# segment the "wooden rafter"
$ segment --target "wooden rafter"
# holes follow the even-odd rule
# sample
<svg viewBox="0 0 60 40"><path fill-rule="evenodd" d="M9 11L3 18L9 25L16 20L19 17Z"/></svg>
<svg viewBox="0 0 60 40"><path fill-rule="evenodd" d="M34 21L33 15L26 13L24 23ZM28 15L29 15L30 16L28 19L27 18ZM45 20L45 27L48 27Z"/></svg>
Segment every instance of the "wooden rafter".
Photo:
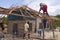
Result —
<svg viewBox="0 0 60 40"><path fill-rule="evenodd" d="M20 16L25 17L29 17L31 16L27 16L16 14L8 14L6 15L11 15Z"/></svg>
<svg viewBox="0 0 60 40"><path fill-rule="evenodd" d="M22 15L24 16L24 15L21 9L19 9Z"/></svg>
<svg viewBox="0 0 60 40"><path fill-rule="evenodd" d="M22 11L23 8L26 11L26 13L28 13L30 15L35 17L39 16L38 12L28 7L24 7L23 5L22 7L14 7L14 8L8 8L8 9L6 9L6 10L4 9L4 14L10 15L9 14L12 15L11 12L16 9L19 8L20 11L23 17L24 15ZM15 15L18 16L18 14L13 14ZM29 13L28 11L30 11ZM28 9L27 9L28 8ZM29 10L28 9L29 9ZM27 10L28 10L28 11ZM21 15L20 16L21 16Z"/></svg>

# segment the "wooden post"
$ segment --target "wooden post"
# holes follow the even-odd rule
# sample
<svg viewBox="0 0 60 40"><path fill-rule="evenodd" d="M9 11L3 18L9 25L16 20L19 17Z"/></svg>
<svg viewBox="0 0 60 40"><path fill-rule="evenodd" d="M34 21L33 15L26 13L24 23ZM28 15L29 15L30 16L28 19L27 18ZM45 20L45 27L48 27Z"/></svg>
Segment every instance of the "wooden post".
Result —
<svg viewBox="0 0 60 40"><path fill-rule="evenodd" d="M43 27L43 40L44 40L45 35L44 34L44 25Z"/></svg>
<svg viewBox="0 0 60 40"><path fill-rule="evenodd" d="M53 40L55 38L54 27L52 33L53 31Z"/></svg>
<svg viewBox="0 0 60 40"><path fill-rule="evenodd" d="M51 21L52 19L51 24L53 34L53 38L55 38L54 27L54 20L52 18Z"/></svg>
<svg viewBox="0 0 60 40"><path fill-rule="evenodd" d="M35 34L37 30L37 18L35 21Z"/></svg>
<svg viewBox="0 0 60 40"><path fill-rule="evenodd" d="M54 20L52 18L52 22L53 30L53 38L55 38L54 27Z"/></svg>
<svg viewBox="0 0 60 40"><path fill-rule="evenodd" d="M43 31L43 40L44 40L45 35L44 34L44 26L42 21Z"/></svg>

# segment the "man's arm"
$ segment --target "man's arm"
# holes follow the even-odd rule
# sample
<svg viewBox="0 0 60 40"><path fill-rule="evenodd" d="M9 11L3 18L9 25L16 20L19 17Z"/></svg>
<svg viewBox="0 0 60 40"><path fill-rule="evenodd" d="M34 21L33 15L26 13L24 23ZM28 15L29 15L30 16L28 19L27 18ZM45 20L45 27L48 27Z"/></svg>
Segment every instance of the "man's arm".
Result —
<svg viewBox="0 0 60 40"><path fill-rule="evenodd" d="M40 14L41 9L40 7L39 12Z"/></svg>

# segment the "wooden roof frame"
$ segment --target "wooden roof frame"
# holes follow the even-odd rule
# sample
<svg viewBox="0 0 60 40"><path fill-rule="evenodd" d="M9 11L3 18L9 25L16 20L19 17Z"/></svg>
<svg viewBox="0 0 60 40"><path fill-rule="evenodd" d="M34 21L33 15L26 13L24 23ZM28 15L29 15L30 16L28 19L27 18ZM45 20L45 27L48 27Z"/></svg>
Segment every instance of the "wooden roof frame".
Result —
<svg viewBox="0 0 60 40"><path fill-rule="evenodd" d="M20 8L19 11L20 11L22 15L17 14L12 14L11 12L15 10L16 9L18 8L15 8L13 9L8 13L7 14L7 15L11 15L20 16L26 17L30 17L31 16L27 16L23 15L22 11L21 10ZM34 18L33 16L32 18ZM29 15L30 15L30 14L29 13Z"/></svg>
<svg viewBox="0 0 60 40"><path fill-rule="evenodd" d="M5 10L5 7L4 9L5 11L4 14L6 14L6 15L16 15L16 16L30 17L30 16L24 16L23 13L21 12L21 9L24 9L26 12L27 13L32 16L31 17L37 17L38 16L40 17L39 15L38 12L26 6L19 6L20 7L8 8ZM13 14L11 12L16 9L19 8L19 9L22 15L18 15L18 14ZM28 8L30 10L26 11L27 9ZM30 11L29 13L28 11ZM6 11L7 11L7 12ZM31 12L31 13L30 13ZM32 15L33 14L33 15Z"/></svg>

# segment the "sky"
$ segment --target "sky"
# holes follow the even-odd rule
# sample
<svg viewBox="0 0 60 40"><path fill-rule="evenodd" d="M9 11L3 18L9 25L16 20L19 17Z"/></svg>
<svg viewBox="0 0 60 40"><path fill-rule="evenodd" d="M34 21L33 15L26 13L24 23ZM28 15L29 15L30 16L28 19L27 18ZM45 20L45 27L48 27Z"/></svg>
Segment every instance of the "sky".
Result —
<svg viewBox="0 0 60 40"><path fill-rule="evenodd" d="M60 14L60 0L0 0L0 7L9 8L9 7L18 6L26 5L31 8L35 10L39 11L39 7L40 9L39 4L41 3L45 3L48 7L48 14L53 16L58 15Z"/></svg>

